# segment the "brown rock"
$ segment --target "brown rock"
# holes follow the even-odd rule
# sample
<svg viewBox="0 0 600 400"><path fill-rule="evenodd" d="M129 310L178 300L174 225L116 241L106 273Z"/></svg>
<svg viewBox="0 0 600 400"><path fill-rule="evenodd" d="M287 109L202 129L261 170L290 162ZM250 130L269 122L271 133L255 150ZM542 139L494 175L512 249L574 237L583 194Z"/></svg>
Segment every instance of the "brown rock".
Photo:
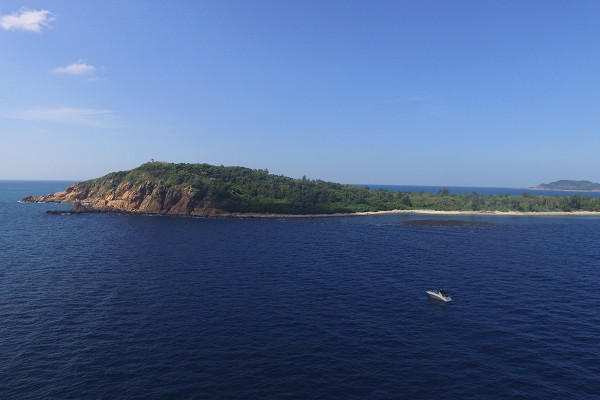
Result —
<svg viewBox="0 0 600 400"><path fill-rule="evenodd" d="M170 188L149 181L136 185L125 181L114 187L106 187L99 184L95 187L78 183L70 186L64 191L44 196L27 196L21 200L24 202L74 203L73 212L117 212L176 215L205 216L224 216L229 214L213 207L203 202L198 202L194 197L196 192L190 188L186 189Z"/></svg>

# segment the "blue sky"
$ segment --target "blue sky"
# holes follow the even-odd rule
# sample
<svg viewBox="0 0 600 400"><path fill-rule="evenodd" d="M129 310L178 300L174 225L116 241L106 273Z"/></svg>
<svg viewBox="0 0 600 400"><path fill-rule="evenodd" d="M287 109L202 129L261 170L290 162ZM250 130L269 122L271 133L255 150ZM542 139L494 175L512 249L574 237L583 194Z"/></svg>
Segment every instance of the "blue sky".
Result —
<svg viewBox="0 0 600 400"><path fill-rule="evenodd" d="M144 1L140 0L66 1L1 1L0 10L0 179L90 179L113 171L130 169L152 159L174 162L192 162L266 168L272 173L349 183L523 187L559 179L585 179L600 182L600 1L341 1Z"/></svg>

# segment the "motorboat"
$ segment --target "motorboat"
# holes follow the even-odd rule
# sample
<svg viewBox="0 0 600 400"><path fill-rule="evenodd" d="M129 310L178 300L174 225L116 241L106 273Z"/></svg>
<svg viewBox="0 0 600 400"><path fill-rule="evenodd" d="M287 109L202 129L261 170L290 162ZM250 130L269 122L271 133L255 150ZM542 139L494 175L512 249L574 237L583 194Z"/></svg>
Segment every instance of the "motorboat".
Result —
<svg viewBox="0 0 600 400"><path fill-rule="evenodd" d="M427 290L426 292L428 296L432 299L445 302L451 302L452 300L449 294L445 290L441 289L437 290Z"/></svg>

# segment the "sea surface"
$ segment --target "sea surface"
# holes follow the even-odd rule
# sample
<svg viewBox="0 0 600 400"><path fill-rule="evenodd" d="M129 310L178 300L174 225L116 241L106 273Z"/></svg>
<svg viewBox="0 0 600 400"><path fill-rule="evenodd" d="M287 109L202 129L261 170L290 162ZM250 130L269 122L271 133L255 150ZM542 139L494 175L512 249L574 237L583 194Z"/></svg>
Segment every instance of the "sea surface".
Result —
<svg viewBox="0 0 600 400"><path fill-rule="evenodd" d="M430 216L408 215L283 219L231 219L158 217L111 214L49 215L45 211L67 205L19 203L20 197L63 190L67 182L0 182L0 399L559 399L600 399L600 217ZM446 305L426 298L425 290L444 287L455 301Z"/></svg>

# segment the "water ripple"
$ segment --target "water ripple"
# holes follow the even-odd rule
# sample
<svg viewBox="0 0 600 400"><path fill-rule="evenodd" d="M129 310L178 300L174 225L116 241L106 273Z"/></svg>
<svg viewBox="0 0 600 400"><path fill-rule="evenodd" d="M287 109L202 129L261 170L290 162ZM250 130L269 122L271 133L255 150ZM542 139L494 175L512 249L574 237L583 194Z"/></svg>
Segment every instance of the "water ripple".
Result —
<svg viewBox="0 0 600 400"><path fill-rule="evenodd" d="M416 216L387 216L317 220L213 220L110 215L46 216L42 205L4 204L0 241L0 318L0 397L25 399L138 398L246 398L400 398L425 399L440 395L460 399L593 398L600 392L599 306L600 220L575 218L457 218L461 223L404 224ZM440 285L450 290L455 303L441 304L426 298L424 290Z"/></svg>

